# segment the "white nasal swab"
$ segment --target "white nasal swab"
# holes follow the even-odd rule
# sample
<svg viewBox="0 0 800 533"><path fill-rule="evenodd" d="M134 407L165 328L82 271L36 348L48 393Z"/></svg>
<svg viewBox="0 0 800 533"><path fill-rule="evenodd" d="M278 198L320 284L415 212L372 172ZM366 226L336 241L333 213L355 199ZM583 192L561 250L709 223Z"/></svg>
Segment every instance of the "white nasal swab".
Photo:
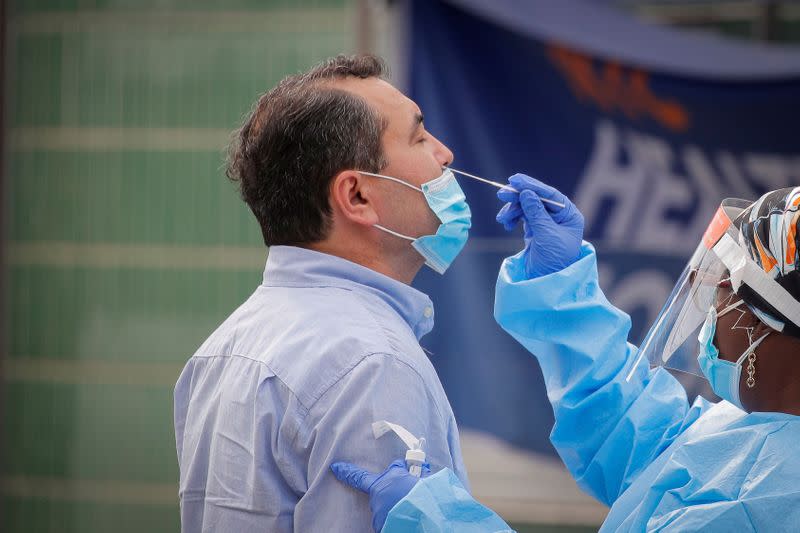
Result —
<svg viewBox="0 0 800 533"><path fill-rule="evenodd" d="M455 169L451 167L446 167L454 172L488 184L494 186L498 188L502 188L506 187L513 190L513 188L509 185L504 185L500 183L493 181L462 171Z"/></svg>
<svg viewBox="0 0 800 533"><path fill-rule="evenodd" d="M517 192L514 188L509 185L506 185L493 181L462 171L455 169L451 167L447 167L452 171L459 174L496 187L500 189L506 188L511 190ZM563 208L566 206L559 202L539 197L539 198L543 203L547 203Z"/></svg>

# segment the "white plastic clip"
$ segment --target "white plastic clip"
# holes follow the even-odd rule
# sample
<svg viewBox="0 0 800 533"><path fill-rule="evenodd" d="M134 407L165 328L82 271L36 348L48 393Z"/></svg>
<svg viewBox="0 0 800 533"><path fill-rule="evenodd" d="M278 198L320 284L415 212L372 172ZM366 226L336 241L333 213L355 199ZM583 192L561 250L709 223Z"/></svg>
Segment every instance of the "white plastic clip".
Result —
<svg viewBox="0 0 800 533"><path fill-rule="evenodd" d="M420 477L423 465L425 461L426 455L423 449L425 438L417 438L406 429L400 425L391 423L385 420L377 421L372 424L373 434L376 440L388 432L392 431L402 440L408 449L405 458L410 474L416 477Z"/></svg>

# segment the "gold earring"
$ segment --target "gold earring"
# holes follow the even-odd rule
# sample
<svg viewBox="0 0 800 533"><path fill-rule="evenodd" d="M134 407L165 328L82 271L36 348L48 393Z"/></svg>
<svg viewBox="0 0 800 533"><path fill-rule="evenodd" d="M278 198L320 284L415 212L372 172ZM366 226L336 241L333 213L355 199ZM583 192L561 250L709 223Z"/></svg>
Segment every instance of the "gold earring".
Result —
<svg viewBox="0 0 800 533"><path fill-rule="evenodd" d="M755 372L755 368L756 354L754 350L748 357L748 363L747 370L748 376L746 382L748 388L752 389L755 385L755 378L754 380Z"/></svg>

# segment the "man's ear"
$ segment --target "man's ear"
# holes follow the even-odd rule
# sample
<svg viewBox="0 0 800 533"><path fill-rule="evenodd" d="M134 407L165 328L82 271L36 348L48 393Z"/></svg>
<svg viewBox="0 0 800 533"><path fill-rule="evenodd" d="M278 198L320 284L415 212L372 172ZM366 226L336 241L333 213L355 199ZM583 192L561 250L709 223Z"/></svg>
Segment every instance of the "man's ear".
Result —
<svg viewBox="0 0 800 533"><path fill-rule="evenodd" d="M347 170L339 173L333 178L330 189L330 203L333 210L339 212L344 218L354 223L367 226L372 226L380 221L373 207L371 196L375 190L372 181L358 171Z"/></svg>

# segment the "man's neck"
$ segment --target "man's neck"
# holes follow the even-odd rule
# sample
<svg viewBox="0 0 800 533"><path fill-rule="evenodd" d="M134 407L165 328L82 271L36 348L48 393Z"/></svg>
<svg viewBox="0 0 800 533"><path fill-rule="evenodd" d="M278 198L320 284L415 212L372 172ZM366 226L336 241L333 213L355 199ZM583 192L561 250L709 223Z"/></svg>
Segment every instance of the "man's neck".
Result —
<svg viewBox="0 0 800 533"><path fill-rule="evenodd" d="M302 246L318 252L335 256L352 262L406 284L410 285L422 265L422 260L411 257L407 259L389 260L376 253L366 252L358 247L346 246L338 246L328 240L324 240Z"/></svg>

